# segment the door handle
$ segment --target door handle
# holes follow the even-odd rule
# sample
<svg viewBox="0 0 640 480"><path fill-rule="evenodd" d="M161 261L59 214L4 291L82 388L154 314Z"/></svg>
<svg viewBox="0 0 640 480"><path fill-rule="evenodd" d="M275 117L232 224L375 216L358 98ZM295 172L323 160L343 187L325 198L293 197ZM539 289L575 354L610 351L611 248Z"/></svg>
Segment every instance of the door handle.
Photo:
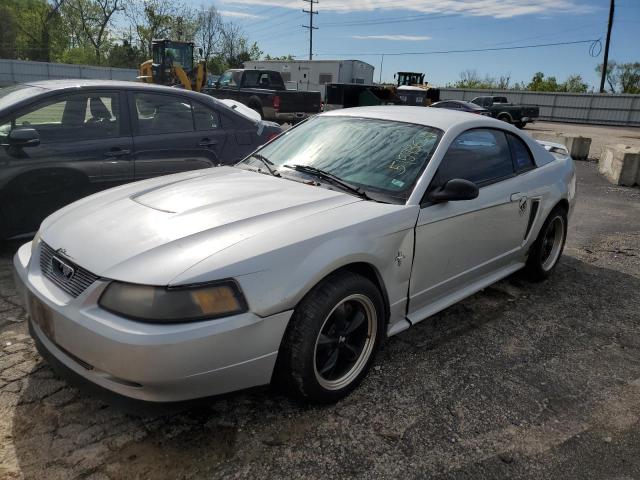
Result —
<svg viewBox="0 0 640 480"><path fill-rule="evenodd" d="M198 146L205 147L210 147L215 146L219 143L218 142L214 140L210 140L206 138L204 139L202 139L198 144Z"/></svg>
<svg viewBox="0 0 640 480"><path fill-rule="evenodd" d="M510 199L513 202L525 199L527 198L527 195L523 193L512 193Z"/></svg>
<svg viewBox="0 0 640 480"><path fill-rule="evenodd" d="M108 151L104 153L104 156L109 157L119 157L123 156L128 155L130 154L130 150L127 149L113 148Z"/></svg>

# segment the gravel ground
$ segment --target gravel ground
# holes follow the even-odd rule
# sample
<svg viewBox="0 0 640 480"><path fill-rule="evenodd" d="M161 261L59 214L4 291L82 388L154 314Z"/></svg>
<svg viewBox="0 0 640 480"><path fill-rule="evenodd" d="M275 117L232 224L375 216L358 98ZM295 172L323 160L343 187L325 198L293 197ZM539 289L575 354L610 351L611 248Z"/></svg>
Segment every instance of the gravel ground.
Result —
<svg viewBox="0 0 640 480"><path fill-rule="evenodd" d="M387 341L370 374L356 392L335 406L314 407L298 404L266 388L221 397L160 414L132 415L73 387L56 376L36 352L26 332L24 311L18 305L11 278L11 256L17 247L15 243L0 244L0 478L94 479L307 478L436 478L459 479L499 478L640 479L640 190L611 186L597 174L594 162L580 162L578 166L580 196L564 256L552 278L542 284L527 283L516 274Z"/></svg>

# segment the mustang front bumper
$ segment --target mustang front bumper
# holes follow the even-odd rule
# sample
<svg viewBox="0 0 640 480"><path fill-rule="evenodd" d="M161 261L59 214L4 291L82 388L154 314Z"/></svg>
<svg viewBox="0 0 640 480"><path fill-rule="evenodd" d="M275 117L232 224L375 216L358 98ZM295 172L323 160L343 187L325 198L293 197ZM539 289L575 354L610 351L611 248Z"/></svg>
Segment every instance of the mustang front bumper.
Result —
<svg viewBox="0 0 640 480"><path fill-rule="evenodd" d="M281 340L293 311L289 311L262 318L249 312L215 320L170 325L150 324L128 320L101 309L96 303L109 281L100 279L76 298L71 297L42 275L39 264L39 249L35 250L31 259L31 244L27 243L20 248L14 257L15 281L28 314L30 331L38 346L74 373L99 386L121 395L135 399L159 402L179 401L214 395L265 384L270 382Z"/></svg>

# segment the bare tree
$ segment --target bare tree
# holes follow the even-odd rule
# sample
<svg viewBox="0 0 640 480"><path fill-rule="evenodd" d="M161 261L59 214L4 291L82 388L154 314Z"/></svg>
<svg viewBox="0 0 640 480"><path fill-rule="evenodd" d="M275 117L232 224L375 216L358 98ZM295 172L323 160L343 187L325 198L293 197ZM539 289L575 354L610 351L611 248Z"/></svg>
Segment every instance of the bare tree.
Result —
<svg viewBox="0 0 640 480"><path fill-rule="evenodd" d="M69 5L77 14L80 26L85 37L90 43L94 50L97 63L101 63L103 52L103 48L108 41L109 35L109 27L116 12L124 10L123 4L123 0L69 0Z"/></svg>
<svg viewBox="0 0 640 480"><path fill-rule="evenodd" d="M180 0L129 0L126 9L126 13L137 36L141 47L146 50L148 56L152 55L152 39L165 38L171 38L175 40L191 40L196 32L197 18L193 10Z"/></svg>
<svg viewBox="0 0 640 480"><path fill-rule="evenodd" d="M223 31L223 23L220 15L214 6L207 8L203 8L198 12L197 19L197 28L194 40L197 45L203 49L203 57L207 60L220 51Z"/></svg>

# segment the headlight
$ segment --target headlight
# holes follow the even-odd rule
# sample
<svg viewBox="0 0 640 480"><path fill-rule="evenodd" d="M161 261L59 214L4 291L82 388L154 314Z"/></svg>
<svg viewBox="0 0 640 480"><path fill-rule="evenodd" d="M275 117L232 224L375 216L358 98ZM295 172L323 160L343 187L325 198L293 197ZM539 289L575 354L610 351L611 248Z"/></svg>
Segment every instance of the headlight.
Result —
<svg viewBox="0 0 640 480"><path fill-rule="evenodd" d="M107 311L132 319L145 322L160 323L176 323L217 318L245 312L247 308L246 302L238 286L234 281L229 280L210 284L204 284L182 287L158 287L124 283L113 281L100 297L99 305Z"/></svg>
<svg viewBox="0 0 640 480"><path fill-rule="evenodd" d="M32 255L39 244L41 240L40 231L39 229L32 240L31 245L31 253Z"/></svg>

